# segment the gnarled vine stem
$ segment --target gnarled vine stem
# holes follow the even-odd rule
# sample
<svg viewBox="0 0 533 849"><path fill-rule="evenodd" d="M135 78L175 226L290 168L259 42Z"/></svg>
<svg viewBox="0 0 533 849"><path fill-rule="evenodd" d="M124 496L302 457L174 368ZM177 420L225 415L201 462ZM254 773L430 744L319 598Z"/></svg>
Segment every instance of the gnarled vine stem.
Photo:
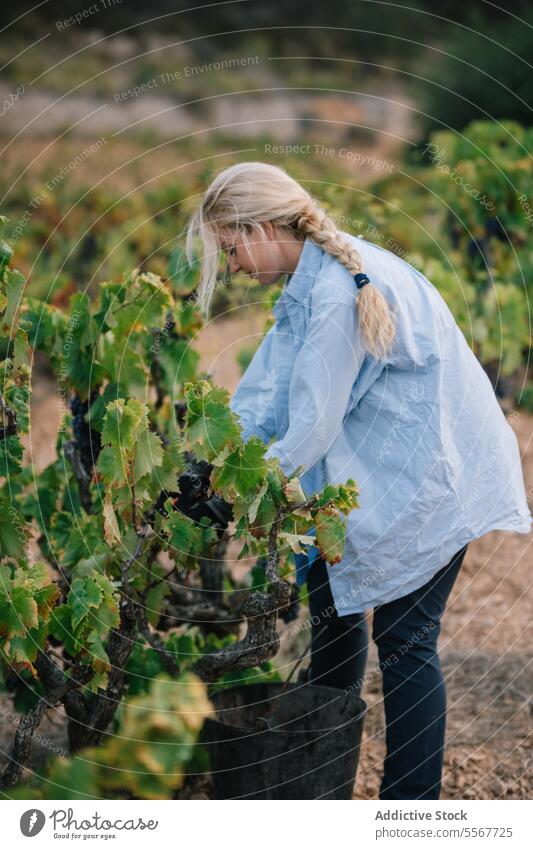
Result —
<svg viewBox="0 0 533 849"><path fill-rule="evenodd" d="M14 743L9 757L9 761L0 777L0 787L8 787L13 785L18 781L30 754L34 735L48 709L67 702L70 696L80 695L79 688L87 684L94 673L91 667L78 665L70 673L68 678L45 652L40 652L36 661L36 666L41 682L45 689L45 695L41 697L34 708L20 718L15 735Z"/></svg>
<svg viewBox="0 0 533 849"><path fill-rule="evenodd" d="M243 613L246 620L247 630L244 638L236 643L205 655L194 666L196 673L207 683L213 682L226 672L245 669L259 665L275 656L279 650L280 642L276 624L279 613L288 607L290 600L290 584L279 577L279 556L277 540L284 519L294 508L283 507L278 510L269 534L266 573L269 583L268 592L257 591L250 594L243 607Z"/></svg>

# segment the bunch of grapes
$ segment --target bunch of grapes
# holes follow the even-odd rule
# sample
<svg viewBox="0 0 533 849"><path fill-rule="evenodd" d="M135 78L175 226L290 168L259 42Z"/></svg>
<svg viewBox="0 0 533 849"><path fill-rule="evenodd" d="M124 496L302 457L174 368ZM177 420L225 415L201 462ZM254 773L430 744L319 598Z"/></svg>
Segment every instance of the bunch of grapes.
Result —
<svg viewBox="0 0 533 849"><path fill-rule="evenodd" d="M75 442L80 454L80 458L83 466L88 475L92 475L93 467L97 460L101 447L101 436L99 432L95 430L85 421L85 417L98 392L94 391L89 400L82 400L78 394L73 395L69 404L72 415L72 427Z"/></svg>
<svg viewBox="0 0 533 849"><path fill-rule="evenodd" d="M172 499L174 509L182 513L198 523L205 515L215 527L220 539L233 517L233 506L217 494L210 494L210 476L213 466L205 461L194 459L191 455L187 455L188 460L185 472L181 474L177 480L177 488L175 492L165 490L161 492L158 500L153 507L163 515L167 515L163 505L168 498Z"/></svg>

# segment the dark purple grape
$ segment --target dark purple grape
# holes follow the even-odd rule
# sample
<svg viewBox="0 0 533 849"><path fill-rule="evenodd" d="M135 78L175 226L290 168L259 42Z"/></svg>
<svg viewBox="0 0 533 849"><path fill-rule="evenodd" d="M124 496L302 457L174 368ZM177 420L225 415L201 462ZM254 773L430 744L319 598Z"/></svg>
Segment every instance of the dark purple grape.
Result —
<svg viewBox="0 0 533 849"><path fill-rule="evenodd" d="M101 449L101 436L99 432L95 430L85 421L85 417L92 403L98 395L98 391L94 391L89 400L81 400L78 394L73 395L69 404L72 415L72 427L74 439L80 454L81 461L84 468L90 476L92 473L93 467L97 460Z"/></svg>

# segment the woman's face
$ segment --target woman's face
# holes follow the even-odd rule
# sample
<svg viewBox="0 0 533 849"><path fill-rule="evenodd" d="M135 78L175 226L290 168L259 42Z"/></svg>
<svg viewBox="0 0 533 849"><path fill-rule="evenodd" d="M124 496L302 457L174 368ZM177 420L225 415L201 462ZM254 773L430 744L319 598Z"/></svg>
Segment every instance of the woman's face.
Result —
<svg viewBox="0 0 533 849"><path fill-rule="evenodd" d="M229 228L221 228L217 231L221 248L226 255L229 269L232 275L240 272L258 280L263 285L275 284L282 274L291 273L294 269L295 265L291 254L294 253L294 246L290 251L290 242L295 240L288 240L287 234L282 234L269 222L264 222L264 233L256 230L248 231L246 235L250 246L248 250L240 232Z"/></svg>

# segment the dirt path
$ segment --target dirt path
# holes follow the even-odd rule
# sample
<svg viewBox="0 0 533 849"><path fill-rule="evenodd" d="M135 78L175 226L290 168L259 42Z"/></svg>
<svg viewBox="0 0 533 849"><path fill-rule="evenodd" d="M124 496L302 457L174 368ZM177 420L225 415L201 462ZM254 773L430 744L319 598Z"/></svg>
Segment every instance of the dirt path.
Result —
<svg viewBox="0 0 533 849"><path fill-rule="evenodd" d="M444 619L441 640L441 658L447 681L449 711L442 798L513 799L530 798L533 787L533 756L531 696L533 692L532 539L523 535L492 533L470 545ZM215 381L233 391L241 373L234 357L240 348L258 340L264 317L245 308L219 321L212 322L201 334L197 344L202 353L202 368L211 371ZM363 694L369 706L355 796L360 799L377 798L384 754L384 724L380 676L376 673ZM32 410L33 428L28 450L38 471L53 459L54 436L59 418L59 406L53 383L43 378L34 387ZM509 420L519 440L529 497L533 501L533 417L522 412ZM64 746L64 726L57 714L43 723L41 745L36 748L35 764L41 763L54 745ZM282 651L276 660L283 669L304 649L308 631L284 640L282 627ZM4 740L11 738L13 726L12 708L6 700L0 700L0 717L6 718ZM372 644L368 669L377 669L376 651Z"/></svg>

